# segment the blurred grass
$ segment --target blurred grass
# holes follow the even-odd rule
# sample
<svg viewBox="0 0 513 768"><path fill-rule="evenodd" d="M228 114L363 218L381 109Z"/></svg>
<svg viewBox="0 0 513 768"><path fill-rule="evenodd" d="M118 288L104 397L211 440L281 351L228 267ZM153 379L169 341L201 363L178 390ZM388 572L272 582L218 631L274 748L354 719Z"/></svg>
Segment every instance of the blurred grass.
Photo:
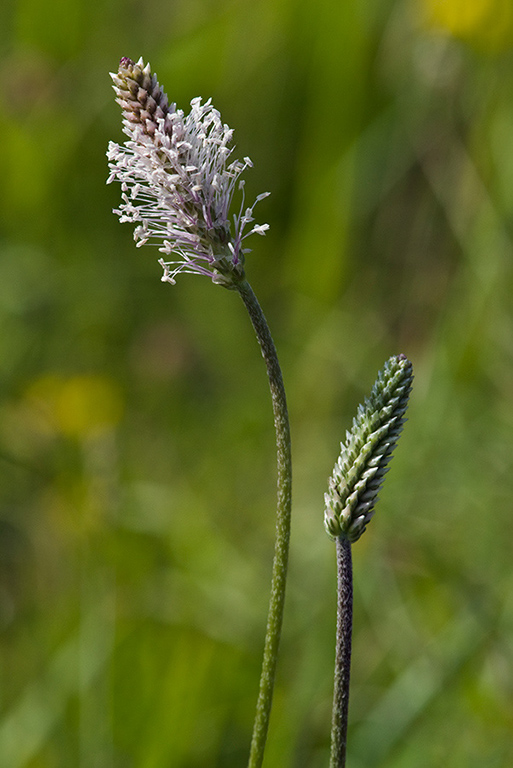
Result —
<svg viewBox="0 0 513 768"><path fill-rule="evenodd" d="M186 276L173 288L162 284L154 250L135 250L131 231L111 215L119 190L105 186L107 142L122 136L108 76L122 54L149 59L171 98L184 107L194 95L210 96L235 131L239 155L253 158L247 193L273 192L258 213L272 228L248 258L248 274L273 328L288 388L294 445L295 499L290 579L284 638L266 766L313 767L327 765L334 630L334 551L322 527L322 496L343 434L386 357L404 351L414 362L416 377L409 417L373 525L354 549L356 597L349 756L350 768L429 766L505 768L513 763L513 585L511 573L513 530L513 314L512 310L513 112L513 11L508 0L342 3L275 0L240 0L94 4L70 0L48 7L39 0L7 2L0 31L0 360L0 763L3 768L207 768L245 765L256 697L272 555L275 478L272 423L265 374L248 321L236 296Z"/></svg>

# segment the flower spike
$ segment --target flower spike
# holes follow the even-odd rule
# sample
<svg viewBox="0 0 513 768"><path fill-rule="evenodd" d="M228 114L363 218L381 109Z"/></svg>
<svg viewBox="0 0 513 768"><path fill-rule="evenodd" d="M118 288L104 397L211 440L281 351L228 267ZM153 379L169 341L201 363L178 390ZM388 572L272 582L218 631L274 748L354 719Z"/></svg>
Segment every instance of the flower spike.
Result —
<svg viewBox="0 0 513 768"><path fill-rule="evenodd" d="M229 211L236 188L243 190L244 182L239 178L245 169L252 166L251 159L231 160L233 131L221 121L221 116L209 100L203 103L199 97L192 100L190 113L186 115L169 101L148 64L141 59L135 64L130 58L121 58L117 74L111 74L116 98L122 109L124 132L129 139L122 145L110 141L108 152L110 174L107 183L117 180L121 183L122 204L114 211L122 221L137 224L133 235L139 247L151 241L166 257L159 260L164 272L162 280L173 284L180 271L206 275L216 282L232 289L244 278L244 256L248 251L242 243L251 233L264 234L269 225L254 224L253 208L267 193L259 195L251 207L244 208L244 196L239 214L233 217L233 229L229 217ZM171 255L177 256L176 260L168 260Z"/></svg>
<svg viewBox="0 0 513 768"><path fill-rule="evenodd" d="M325 511L324 520L327 533L332 538L343 537L354 543L362 534L373 514L379 491L388 470L387 466L402 429L413 379L412 364L403 354L390 358L379 373L370 395L358 409L351 431L346 433L346 442L341 444L341 453L329 481L329 488L325 496Z"/></svg>

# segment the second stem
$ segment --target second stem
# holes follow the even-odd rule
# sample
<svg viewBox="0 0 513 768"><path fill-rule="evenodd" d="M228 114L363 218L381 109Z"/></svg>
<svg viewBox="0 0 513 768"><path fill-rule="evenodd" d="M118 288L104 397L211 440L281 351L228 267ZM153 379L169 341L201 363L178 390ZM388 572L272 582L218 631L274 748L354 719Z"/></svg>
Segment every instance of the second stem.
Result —
<svg viewBox="0 0 513 768"><path fill-rule="evenodd" d="M346 759L346 752L349 694L352 633L353 596L352 561L351 542L346 538L342 536L336 539L338 596L337 601L337 623L333 705L332 716L331 749L330 768L344 768Z"/></svg>

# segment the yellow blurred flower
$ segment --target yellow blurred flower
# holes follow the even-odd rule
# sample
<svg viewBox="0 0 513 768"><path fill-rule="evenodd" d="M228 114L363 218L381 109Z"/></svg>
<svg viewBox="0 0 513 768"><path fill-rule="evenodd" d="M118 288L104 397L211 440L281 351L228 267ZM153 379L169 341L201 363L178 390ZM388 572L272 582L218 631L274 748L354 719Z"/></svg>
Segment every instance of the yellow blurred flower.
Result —
<svg viewBox="0 0 513 768"><path fill-rule="evenodd" d="M513 45L513 0L422 0L426 24L430 27L442 31L482 49L492 52L499 52Z"/></svg>
<svg viewBox="0 0 513 768"><path fill-rule="evenodd" d="M34 381L27 391L27 399L37 406L40 416L40 427L49 431L55 431L65 435L77 438L84 438L96 433L114 428L120 420L123 412L123 398L119 387L110 377L93 374L87 374L65 377L55 374L48 374Z"/></svg>

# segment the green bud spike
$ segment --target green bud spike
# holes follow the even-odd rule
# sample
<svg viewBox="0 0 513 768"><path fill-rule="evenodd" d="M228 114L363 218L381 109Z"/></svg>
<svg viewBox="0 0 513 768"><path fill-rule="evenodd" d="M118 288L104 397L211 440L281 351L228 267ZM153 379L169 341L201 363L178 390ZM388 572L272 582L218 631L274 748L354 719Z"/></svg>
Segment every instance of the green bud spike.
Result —
<svg viewBox="0 0 513 768"><path fill-rule="evenodd" d="M346 433L346 442L341 444L341 453L329 482L329 488L325 496L325 512L324 519L326 531L331 538L345 537L351 542L357 541L364 531L373 514L376 501L393 451L396 445L404 423L404 417L413 380L412 363L401 353L389 359L378 375L368 399L358 407L351 431Z"/></svg>

